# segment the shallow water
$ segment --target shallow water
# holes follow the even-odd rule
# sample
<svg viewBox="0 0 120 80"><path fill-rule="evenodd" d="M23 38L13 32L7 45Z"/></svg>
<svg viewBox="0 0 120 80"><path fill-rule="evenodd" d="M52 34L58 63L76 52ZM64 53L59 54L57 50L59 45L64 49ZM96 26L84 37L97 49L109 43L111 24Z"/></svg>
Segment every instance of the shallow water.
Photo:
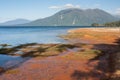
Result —
<svg viewBox="0 0 120 80"><path fill-rule="evenodd" d="M17 56L16 56L2 55L0 55L0 66L6 68L10 68L20 63L24 60L26 60L21 57Z"/></svg>
<svg viewBox="0 0 120 80"><path fill-rule="evenodd" d="M65 26L61 27L44 27L46 26L40 27L36 27L32 26L34 27L0 27L0 44L9 44L13 46L20 45L18 44L34 43L46 43L44 44L51 43L63 43L66 41L57 36L64 34L66 34L68 30L78 28L83 28L81 27L63 27ZM9 68L7 67L13 66L17 64L21 63L21 61L27 60L20 57L16 57L5 55L0 55L0 66L5 67Z"/></svg>

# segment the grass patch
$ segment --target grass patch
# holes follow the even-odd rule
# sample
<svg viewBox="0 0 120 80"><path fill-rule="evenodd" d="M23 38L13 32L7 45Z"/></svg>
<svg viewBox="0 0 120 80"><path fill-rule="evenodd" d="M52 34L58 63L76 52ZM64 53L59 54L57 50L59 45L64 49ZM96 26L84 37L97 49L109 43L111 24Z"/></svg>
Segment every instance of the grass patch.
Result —
<svg viewBox="0 0 120 80"><path fill-rule="evenodd" d="M62 52L66 50L67 50L67 48L71 49L77 46L69 44L68 44L60 44L52 48L54 49L58 51L58 52Z"/></svg>
<svg viewBox="0 0 120 80"><path fill-rule="evenodd" d="M39 55L40 56L54 56L58 55L63 52L67 50L67 48L74 48L75 46L74 45L66 44L57 44L59 45L55 45L46 49L46 50Z"/></svg>
<svg viewBox="0 0 120 80"><path fill-rule="evenodd" d="M46 45L48 44L42 45L44 44L40 45L41 46L35 49L34 50L36 51L31 51L26 53L21 56L24 57L30 57L28 56L32 57L36 57L40 56L44 57L53 56L59 55L61 53L65 51L69 48L71 48L69 49L73 48L77 46L70 44L55 44L51 45L51 44Z"/></svg>
<svg viewBox="0 0 120 80"><path fill-rule="evenodd" d="M94 58L100 54L101 54L101 51L97 50L89 49L90 50L86 50L81 52L82 51L78 52L80 51L72 53L71 55L66 55L61 57L68 59L73 59L77 60L86 59L84 60L88 59L89 60Z"/></svg>
<svg viewBox="0 0 120 80"><path fill-rule="evenodd" d="M17 51L15 48L3 48L5 49L0 49L0 54L8 54L13 53Z"/></svg>
<svg viewBox="0 0 120 80"><path fill-rule="evenodd" d="M4 73L8 74L19 74L20 71L16 69L12 70L9 70Z"/></svg>
<svg viewBox="0 0 120 80"><path fill-rule="evenodd" d="M16 48L24 48L28 46L38 45L36 44L38 43L30 43L26 44L22 44L18 46L14 47L14 48L18 49Z"/></svg>
<svg viewBox="0 0 120 80"><path fill-rule="evenodd" d="M30 44L26 44L11 48L8 48L0 49L0 54L17 55L15 53L18 51L22 51L23 53L24 54L19 54L19 56L24 57L42 57L55 56L60 54L68 49L71 49L77 47L79 47L83 44L79 45L81 44L38 44L32 43Z"/></svg>

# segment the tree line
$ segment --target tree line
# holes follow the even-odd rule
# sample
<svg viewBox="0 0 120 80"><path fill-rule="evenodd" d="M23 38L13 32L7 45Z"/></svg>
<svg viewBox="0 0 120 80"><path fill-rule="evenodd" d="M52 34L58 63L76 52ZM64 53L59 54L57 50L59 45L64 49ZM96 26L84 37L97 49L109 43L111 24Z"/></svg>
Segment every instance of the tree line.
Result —
<svg viewBox="0 0 120 80"><path fill-rule="evenodd" d="M120 27L120 21L116 21L114 22L109 22L104 24L100 24L96 23L91 24L91 26L99 26L112 27Z"/></svg>

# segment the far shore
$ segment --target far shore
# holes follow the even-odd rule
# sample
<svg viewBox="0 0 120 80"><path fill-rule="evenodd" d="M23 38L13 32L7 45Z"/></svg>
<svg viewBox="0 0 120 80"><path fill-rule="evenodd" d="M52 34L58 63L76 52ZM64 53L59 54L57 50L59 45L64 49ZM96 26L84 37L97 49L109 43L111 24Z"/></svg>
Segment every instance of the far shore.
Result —
<svg viewBox="0 0 120 80"><path fill-rule="evenodd" d="M67 31L70 33L78 32L82 30L94 31L99 32L116 32L120 33L120 27L114 27L116 28L109 27L101 28L98 27L94 28L86 28L74 29Z"/></svg>

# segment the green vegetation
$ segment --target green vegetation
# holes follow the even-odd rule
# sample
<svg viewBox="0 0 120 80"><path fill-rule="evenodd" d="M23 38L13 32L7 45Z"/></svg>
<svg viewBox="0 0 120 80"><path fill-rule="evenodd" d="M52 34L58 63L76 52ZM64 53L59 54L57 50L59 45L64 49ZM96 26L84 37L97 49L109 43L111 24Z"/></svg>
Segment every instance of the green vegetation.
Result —
<svg viewBox="0 0 120 80"><path fill-rule="evenodd" d="M99 24L98 23L94 23L90 26L99 26Z"/></svg>
<svg viewBox="0 0 120 80"><path fill-rule="evenodd" d="M109 22L104 24L100 24L96 23L91 24L91 26L97 26L95 27L99 26L112 27L120 27L120 21L116 21L114 22Z"/></svg>
<svg viewBox="0 0 120 80"><path fill-rule="evenodd" d="M0 50L0 54L13 55L19 55L23 57L34 57L43 56L41 57L53 56L57 55L64 51L65 51L69 48L70 50L70 48L74 48L75 46L71 44L42 44L30 43L28 44L24 44L11 48L6 48L8 45L7 44L1 45L2 47ZM22 54L16 54L17 51L21 51L24 53ZM33 47L36 46L38 47Z"/></svg>
<svg viewBox="0 0 120 80"><path fill-rule="evenodd" d="M13 55L9 53L13 53L17 50L13 48L3 48L5 49L0 49L0 54L8 54Z"/></svg>
<svg viewBox="0 0 120 80"><path fill-rule="evenodd" d="M63 58L70 59L78 60L81 59L88 59L88 60L92 59L96 57L100 54L101 54L101 51L100 50L88 49L84 49L86 50L74 52L71 57L71 55L66 55L62 56Z"/></svg>
<svg viewBox="0 0 120 80"><path fill-rule="evenodd" d="M61 45L57 45L56 47L59 52L62 52L68 48L73 49L71 48L77 47L75 45L67 44L59 44Z"/></svg>
<svg viewBox="0 0 120 80"><path fill-rule="evenodd" d="M1 49L7 48L6 47L10 46L12 45L5 44L1 44L0 43Z"/></svg>
<svg viewBox="0 0 120 80"><path fill-rule="evenodd" d="M90 50L86 50L82 52L78 52L76 55L80 57L88 59L92 59L99 55L100 53L101 55L101 51L100 50L88 49Z"/></svg>
<svg viewBox="0 0 120 80"><path fill-rule="evenodd" d="M100 26L101 26L101 25L97 23L93 23L91 26L95 27Z"/></svg>
<svg viewBox="0 0 120 80"><path fill-rule="evenodd" d="M104 25L107 27L120 27L120 21L115 21L117 22L113 22L105 23Z"/></svg>
<svg viewBox="0 0 120 80"><path fill-rule="evenodd" d="M46 45L41 44L41 46L40 44L38 48L35 49L37 50L27 52L24 54L20 56L25 57L31 57L29 56L34 57L39 57L37 56L43 57L54 56L58 55L62 52L67 50L67 48L73 48L76 46L69 44L44 44Z"/></svg>
<svg viewBox="0 0 120 80"><path fill-rule="evenodd" d="M22 48L28 46L33 46L37 44L38 43L30 43L26 44L22 44L18 46L14 47L15 48Z"/></svg>
<svg viewBox="0 0 120 80"><path fill-rule="evenodd" d="M16 51L16 48L7 48L7 47L12 45L4 44L0 44L1 48L0 46L0 54L9 54Z"/></svg>
<svg viewBox="0 0 120 80"><path fill-rule="evenodd" d="M12 70L9 70L4 73L8 74L19 74L20 71L16 69Z"/></svg>

